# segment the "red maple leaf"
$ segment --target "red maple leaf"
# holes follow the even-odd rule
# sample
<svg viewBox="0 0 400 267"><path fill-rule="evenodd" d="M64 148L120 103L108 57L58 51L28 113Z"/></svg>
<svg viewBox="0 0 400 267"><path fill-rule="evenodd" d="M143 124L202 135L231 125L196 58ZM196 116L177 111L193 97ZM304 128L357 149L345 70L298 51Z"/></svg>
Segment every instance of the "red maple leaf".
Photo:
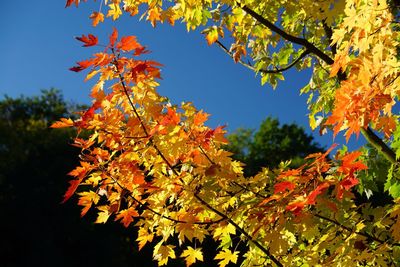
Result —
<svg viewBox="0 0 400 267"><path fill-rule="evenodd" d="M98 41L98 38L95 36L91 34L88 34L88 36L82 35L82 37L76 37L74 38L84 43L83 47L88 47L92 46L97 45Z"/></svg>
<svg viewBox="0 0 400 267"><path fill-rule="evenodd" d="M321 194L329 187L329 183L325 182L319 185L311 192L307 198L306 204L315 204L317 196Z"/></svg>
<svg viewBox="0 0 400 267"><path fill-rule="evenodd" d="M279 183L278 183L274 185L274 194L280 193L286 191L286 190L291 191L295 188L295 184L289 181L284 181Z"/></svg>

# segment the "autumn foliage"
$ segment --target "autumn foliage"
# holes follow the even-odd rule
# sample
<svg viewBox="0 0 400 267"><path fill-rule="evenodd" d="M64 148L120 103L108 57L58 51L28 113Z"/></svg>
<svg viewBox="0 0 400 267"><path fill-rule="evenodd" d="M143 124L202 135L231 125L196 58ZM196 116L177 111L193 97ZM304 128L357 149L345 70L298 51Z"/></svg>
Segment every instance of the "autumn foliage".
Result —
<svg viewBox="0 0 400 267"><path fill-rule="evenodd" d="M393 110L399 91L398 33L395 20L398 10L385 0L311 1L185 1L167 2L115 0L106 2L108 10L106 16L116 20L125 12L134 15L139 13L139 4L144 4L143 15L154 27L158 23L184 21L188 30L211 24L203 32L209 45L216 44L237 62L260 74L262 83L276 84L285 70L295 67L299 69L314 68L310 84L300 90L309 94L310 126L339 133L344 130L346 138L361 132L376 150L392 165L384 186L394 201L383 206L355 202L355 192L371 194L372 190L359 174L373 182L372 171L363 160L369 157L368 150L350 152L332 147L326 152L308 155L306 164L296 169L288 169L285 163L270 170L265 168L253 177L243 177L243 164L230 158L231 154L220 147L226 143L223 126L212 129L205 125L208 114L197 110L191 103L173 104L157 93L161 63L143 58L148 52L133 36L119 37L115 28L107 41L90 34L75 38L85 47L102 45L90 59L77 62L71 71L88 71L86 79L98 79L91 90L92 104L77 120L63 119L53 124L54 128L73 127L91 134L87 139L76 137L74 145L81 148L81 164L69 173L73 178L64 197L64 202L76 193L84 216L91 208L98 211L97 224L112 220L119 221L126 227L134 225L138 232L139 250L149 242L154 246L154 258L161 267L177 257L183 258L188 266L203 259L202 242L211 237L220 246L214 258L221 267L232 263L244 266L365 266L393 266L399 263L400 190L397 181L398 117ZM92 13L93 26L104 21L104 14L100 11ZM231 34L229 49L222 43L225 31ZM173 237L177 238L183 252L178 256ZM79 5L79 0L67 1L66 6ZM382 132L383 139L375 132Z"/></svg>

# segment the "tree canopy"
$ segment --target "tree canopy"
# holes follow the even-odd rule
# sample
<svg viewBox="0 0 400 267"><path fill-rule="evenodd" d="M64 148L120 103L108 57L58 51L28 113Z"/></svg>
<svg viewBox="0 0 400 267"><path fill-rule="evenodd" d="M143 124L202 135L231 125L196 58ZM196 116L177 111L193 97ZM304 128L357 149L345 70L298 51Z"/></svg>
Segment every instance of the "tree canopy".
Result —
<svg viewBox="0 0 400 267"><path fill-rule="evenodd" d="M147 51L134 36L119 36L115 28L106 42L91 34L85 34L77 38L85 47L100 46L100 52L70 69L77 72L90 70L86 79L99 78L91 90L92 104L78 119L63 118L52 127L75 127L80 131L91 131L88 138L75 138L75 145L81 148L81 163L69 173L73 178L63 200L70 198L78 188L86 189L78 193L83 216L93 207L98 211L97 223L106 223L111 217L127 226L134 224L138 229L139 248L154 241L153 257L161 267L178 256L184 258L188 266L203 260L202 243L207 235L220 244L215 259L221 267L240 261L243 266L273 265L278 266L348 266L352 265L391 266L399 264L399 200L400 188L398 180L399 135L398 118L394 108L397 102L400 82L398 52L398 2L382 0L290 1L260 1L202 0L156 1L100 0L100 10L90 15L95 26L105 19L101 8L106 9L105 16L116 20L125 12L133 16L139 14L152 24L183 21L189 30L201 27L208 43L217 45L237 62L261 75L261 82L276 86L286 70L294 67L300 70L311 68L313 73L309 84L299 91L309 94L310 128L320 128L320 132L331 131L336 135L343 132L347 139L360 133L390 166L383 187L377 186L372 166L376 156L367 149L358 151L336 150L334 145L326 151L308 155L306 164L293 169L282 164L273 170L265 168L252 177L245 177L241 163L232 159L222 147L226 143L223 127L212 129L204 125L209 114L196 110L191 103L173 104L157 93L161 65L156 61L143 59ZM377 190L385 190L392 198L382 206L355 202L353 192L359 188L367 196ZM80 0L68 0L66 6L79 5ZM180 249L170 242L175 238L179 239Z"/></svg>

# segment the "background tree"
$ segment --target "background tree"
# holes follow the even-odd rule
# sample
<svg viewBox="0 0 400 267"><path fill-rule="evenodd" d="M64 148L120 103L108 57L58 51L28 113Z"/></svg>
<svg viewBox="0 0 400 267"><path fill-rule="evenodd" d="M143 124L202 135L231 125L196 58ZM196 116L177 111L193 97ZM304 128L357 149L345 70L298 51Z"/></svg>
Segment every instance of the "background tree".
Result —
<svg viewBox="0 0 400 267"><path fill-rule="evenodd" d="M313 137L305 132L303 128L293 123L280 126L278 119L267 117L261 124L257 131L249 129L239 129L226 137L229 141L226 149L234 153L231 157L246 164L244 171L245 175L252 176L260 171L262 167L274 168L284 161L292 160L289 167L296 168L305 163L304 157L310 154L324 151L318 144L313 141Z"/></svg>
<svg viewBox="0 0 400 267"><path fill-rule="evenodd" d="M44 266L151 266L151 253L141 252L140 256L134 248L133 242L135 238L129 230L115 224L103 226L94 225L90 216L86 219L82 220L76 207L70 203L61 204L62 196L68 186L68 178L66 174L78 163L79 150L70 145L77 132L71 129L52 130L48 127L53 121L66 116L77 117L75 113L85 106L67 103L58 90L43 90L41 96L11 98L7 96L0 101L0 208L3 215L0 225L2 232L0 257L2 266L6 267L31 265ZM102 254L108 257L98 257Z"/></svg>

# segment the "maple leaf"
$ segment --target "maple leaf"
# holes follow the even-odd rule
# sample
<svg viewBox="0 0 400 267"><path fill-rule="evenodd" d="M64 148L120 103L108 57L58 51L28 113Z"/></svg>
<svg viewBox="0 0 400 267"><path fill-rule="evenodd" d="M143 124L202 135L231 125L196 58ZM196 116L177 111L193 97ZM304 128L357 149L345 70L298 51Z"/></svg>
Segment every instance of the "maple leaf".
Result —
<svg viewBox="0 0 400 267"><path fill-rule="evenodd" d="M107 206L98 206L97 209L101 212L98 212L98 216L95 222L96 223L106 223L111 214L108 209L110 208Z"/></svg>
<svg viewBox="0 0 400 267"><path fill-rule="evenodd" d="M150 52L151 51L146 50L146 47L141 46L141 47L136 48L134 52L134 56L138 56L142 54L146 54Z"/></svg>
<svg viewBox="0 0 400 267"><path fill-rule="evenodd" d="M112 18L114 21L118 19L122 14L122 12L119 3L113 3L108 5L109 6L109 10L107 14L107 17L111 17L112 15Z"/></svg>
<svg viewBox="0 0 400 267"><path fill-rule="evenodd" d="M49 127L54 128L61 128L70 127L74 125L73 119L72 121L70 118L61 118L60 121L55 122Z"/></svg>
<svg viewBox="0 0 400 267"><path fill-rule="evenodd" d="M233 58L236 63L240 60L242 56L246 56L247 52L245 47L242 45L238 43L231 45L230 51L232 54Z"/></svg>
<svg viewBox="0 0 400 267"><path fill-rule="evenodd" d="M141 48L141 46L137 41L135 36L124 36L126 37L122 37L120 42L118 43L116 47L124 51L128 51L126 52L133 50L140 48Z"/></svg>
<svg viewBox="0 0 400 267"><path fill-rule="evenodd" d="M346 174L350 173L351 174L355 171L363 170L368 169L368 167L360 161L356 161L356 159L363 153L359 151L355 151L350 153L349 153L342 157L341 156L342 164L339 166L338 171L339 171Z"/></svg>
<svg viewBox="0 0 400 267"><path fill-rule="evenodd" d="M124 225L126 227L127 227L132 223L134 219L132 218L140 216L139 215L139 214L135 208L133 207L129 207L131 208L125 209L120 211L116 217L115 220L119 220L119 218Z"/></svg>
<svg viewBox="0 0 400 267"><path fill-rule="evenodd" d="M91 208L92 204L97 204L100 198L100 197L96 192L90 191L88 192L82 192L78 194L80 197L78 203L78 205L83 206L81 213L82 218L88 211Z"/></svg>
<svg viewBox="0 0 400 267"><path fill-rule="evenodd" d="M348 191L353 187L358 184L359 184L359 180L357 178L350 176L348 177L346 177L341 181L340 182L337 189L337 197L338 199L342 199L344 195L345 191Z"/></svg>
<svg viewBox="0 0 400 267"><path fill-rule="evenodd" d="M75 6L78 7L80 0L67 0L66 2L66 6L64 7L68 7L71 6L74 2L75 4ZM84 0L85 2L87 1L85 0Z"/></svg>
<svg viewBox="0 0 400 267"><path fill-rule="evenodd" d="M161 20L161 16L160 9L158 7L154 7L154 8L149 9L147 19L148 20L150 21L153 27L157 26L156 25L156 22Z"/></svg>
<svg viewBox="0 0 400 267"><path fill-rule="evenodd" d="M114 45L116 41L118 38L118 32L116 28L114 27L113 26L113 31L109 38L109 42L111 47L114 47Z"/></svg>
<svg viewBox="0 0 400 267"><path fill-rule="evenodd" d="M285 182L281 182L274 185L274 194L280 193L286 191L286 190L291 191L295 188L295 184L291 182L287 181L283 181Z"/></svg>
<svg viewBox="0 0 400 267"><path fill-rule="evenodd" d="M147 242L152 242L154 235L153 233L149 233L145 228L139 228L138 232L138 236L136 240L137 242L138 240L139 248L139 252L142 249Z"/></svg>
<svg viewBox="0 0 400 267"><path fill-rule="evenodd" d="M181 255L182 258L185 258L186 266L189 266L196 262L197 260L202 261L203 261L203 254L200 248L197 248L195 249L189 246L184 250Z"/></svg>
<svg viewBox="0 0 400 267"><path fill-rule="evenodd" d="M319 185L308 195L306 203L309 204L315 204L317 196L321 194L329 187L329 183L325 182Z"/></svg>
<svg viewBox="0 0 400 267"><path fill-rule="evenodd" d="M73 195L80 184L82 180L80 179L75 179L70 181L69 182L70 186L68 188L65 194L64 195L63 199L61 203L64 203Z"/></svg>
<svg viewBox="0 0 400 267"><path fill-rule="evenodd" d="M218 27L214 26L212 27L208 30L203 32L204 33L206 33L206 38L208 46L209 45L213 44L214 42L218 40L218 33L217 28Z"/></svg>
<svg viewBox="0 0 400 267"><path fill-rule="evenodd" d="M83 35L80 37L76 37L74 38L84 43L83 47L88 47L97 45L98 41L98 38L95 36L91 34L88 34L88 36Z"/></svg>
<svg viewBox="0 0 400 267"><path fill-rule="evenodd" d="M160 125L166 126L171 125L178 125L180 121L180 117L179 116L174 109L168 107L167 109L167 113L162 119L160 123Z"/></svg>
<svg viewBox="0 0 400 267"><path fill-rule="evenodd" d="M104 22L104 14L100 12L94 12L90 15L90 19L92 19L92 24L95 28L100 22Z"/></svg>
<svg viewBox="0 0 400 267"><path fill-rule="evenodd" d="M75 66L69 69L70 70L75 72L79 72L87 68L95 63L93 60L84 60L86 61L77 62L78 66Z"/></svg>
<svg viewBox="0 0 400 267"><path fill-rule="evenodd" d="M153 258L158 261L159 266L165 265L168 263L168 259L171 258L171 259L175 259L176 257L174 250L175 246L171 245L165 245L167 246L161 245L163 243L159 243L155 246L153 254Z"/></svg>
<svg viewBox="0 0 400 267"><path fill-rule="evenodd" d="M194 115L193 122L194 120L194 125L200 126L200 125L204 124L205 120L206 122L209 116L209 114L205 113L201 110L202 111L200 111Z"/></svg>
<svg viewBox="0 0 400 267"><path fill-rule="evenodd" d="M236 264L238 257L238 252L236 251L232 253L229 249L225 248L221 251L213 258L217 260L222 260L218 263L219 265L219 267L224 267L230 263L231 262Z"/></svg>
<svg viewBox="0 0 400 267"><path fill-rule="evenodd" d="M291 211L293 214L297 216L300 215L305 206L306 202L304 201L296 201L286 206L285 210L287 211Z"/></svg>

